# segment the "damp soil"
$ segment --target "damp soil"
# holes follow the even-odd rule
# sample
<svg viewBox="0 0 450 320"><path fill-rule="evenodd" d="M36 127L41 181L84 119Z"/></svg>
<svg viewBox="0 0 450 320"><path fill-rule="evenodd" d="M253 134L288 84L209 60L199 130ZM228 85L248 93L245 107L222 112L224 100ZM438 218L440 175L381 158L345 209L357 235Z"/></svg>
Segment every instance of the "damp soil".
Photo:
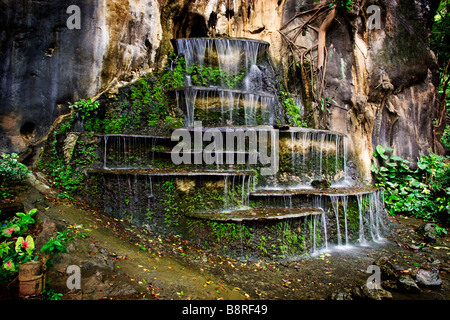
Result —
<svg viewBox="0 0 450 320"><path fill-rule="evenodd" d="M360 246L334 248L305 257L290 257L282 261L241 261L220 256L188 242L177 236L164 236L137 228L127 222L107 217L84 203L74 201L49 198L31 188L18 197L27 210L36 207L39 211L42 231L47 230L50 224L60 231L69 226L80 226L86 236L77 238L68 245L69 252L55 256L53 265L47 269L46 278L54 291L63 293L63 299L81 299L85 300L106 299L175 299L179 300L194 299L202 300L221 299L316 300L329 299L333 294L349 292L354 288L364 286L370 274L365 271L380 257L384 257L402 273L413 274L420 268L439 270L443 284L436 288L423 288L420 294L406 294L394 289L390 291L393 299L410 300L450 300L450 233L441 237L433 244L426 243L421 231L426 221L404 216L390 217L392 229L389 237L382 243ZM68 290L66 283L67 279L66 268L73 263L81 267L82 284L80 290ZM16 298L14 284L3 297Z"/></svg>

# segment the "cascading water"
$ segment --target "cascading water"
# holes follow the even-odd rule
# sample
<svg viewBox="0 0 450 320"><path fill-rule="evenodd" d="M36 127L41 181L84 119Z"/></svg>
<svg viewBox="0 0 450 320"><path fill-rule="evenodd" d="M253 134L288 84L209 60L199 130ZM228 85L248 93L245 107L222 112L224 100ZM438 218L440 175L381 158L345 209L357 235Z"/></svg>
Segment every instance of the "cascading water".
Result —
<svg viewBox="0 0 450 320"><path fill-rule="evenodd" d="M237 39L203 38L190 38L188 39L176 39L175 42L178 55L184 56L186 63L186 67L188 70L195 65L202 66L207 66L218 65L220 69L229 74L237 74L241 68L249 69L256 64L259 54L268 48L268 44L260 41Z"/></svg>
<svg viewBox="0 0 450 320"><path fill-rule="evenodd" d="M338 245L342 245L342 241L341 236L339 221L339 198L336 196L330 196L330 199L333 207L336 220L335 220L337 232L337 243Z"/></svg>
<svg viewBox="0 0 450 320"><path fill-rule="evenodd" d="M260 175L260 167L254 165L261 156L257 150L226 151L232 160L244 155L247 163L240 166L234 163L175 165L169 161L176 141L171 141L170 137L131 135L102 135L101 168L91 174L102 174L98 182L104 185L103 204L106 212L120 219L127 219L158 232L174 232L187 233L200 244L217 242L216 249L234 251L241 258L255 254L271 258L281 256L292 259L305 253L315 253L336 247L356 244L365 245L382 240L387 228L382 192L376 189L352 184L347 168L347 149L345 137L337 132L292 127L287 130L279 130L280 168L273 176ZM257 128L261 125L275 125L279 106L272 92L265 91L266 74L261 62L269 44L260 41L237 39L174 39L178 54L184 56L187 70L210 67L219 69L224 76L213 85L199 86L188 71L184 87L175 90L178 106L185 114L185 127L192 127L195 121L201 120L210 127L218 129L242 126ZM223 239L217 231L230 230ZM326 183L325 187L312 186L317 181ZM214 151L219 151L214 138ZM195 155L195 150L188 155L192 159ZM293 99L300 106L302 101ZM185 220L178 222L180 215ZM190 135L196 134L189 128Z"/></svg>
<svg viewBox="0 0 450 320"><path fill-rule="evenodd" d="M203 121L207 121L204 113L198 113L197 109L206 109L208 113L207 117L215 125L246 125L275 124L273 105L275 99L271 93L264 93L263 86L265 74L258 65L258 59L262 57L269 44L260 41L239 39L199 38L195 39L178 39L173 41L179 55L184 57L188 74L185 80L185 87L178 89L186 92L182 102L177 90L177 97L178 105L186 114L185 125L190 126L196 118ZM194 75L189 73L194 67L201 68L216 68L222 75L218 82L210 83L206 80L202 81L202 86L192 87ZM220 99L220 112L215 115L211 112L211 104L196 101L196 94L192 95L192 90L207 92L207 98L212 87ZM213 117L219 118L214 123ZM204 95L200 97L203 101Z"/></svg>

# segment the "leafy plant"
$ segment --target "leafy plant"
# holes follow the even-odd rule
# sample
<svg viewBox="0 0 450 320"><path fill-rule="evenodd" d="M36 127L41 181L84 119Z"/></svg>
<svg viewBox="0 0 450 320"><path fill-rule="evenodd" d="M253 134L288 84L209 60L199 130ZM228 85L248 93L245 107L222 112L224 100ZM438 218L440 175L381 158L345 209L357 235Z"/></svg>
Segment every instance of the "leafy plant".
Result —
<svg viewBox="0 0 450 320"><path fill-rule="evenodd" d="M404 213L418 217L446 223L450 222L450 164L445 157L435 154L431 154L427 156L423 155L418 158L417 169L410 169L410 162L392 154L393 149L377 146L374 152L374 158L379 160L379 167L373 162L371 169L375 175L377 187L382 187L385 191L385 201L386 207L390 214Z"/></svg>
<svg viewBox="0 0 450 320"><path fill-rule="evenodd" d="M31 260L35 247L33 238L29 235L25 237L27 238L19 237L18 238L15 244L15 252L20 256L26 256L26 260Z"/></svg>
<svg viewBox="0 0 450 320"><path fill-rule="evenodd" d="M450 149L450 126L448 125L447 125L440 140L447 149Z"/></svg>
<svg viewBox="0 0 450 320"><path fill-rule="evenodd" d="M68 229L58 233L55 237L51 237L49 241L43 245L40 251L47 257L47 264L50 265L53 263L53 257L60 253L66 253L68 249L67 248L67 243L74 238L74 234L69 234Z"/></svg>
<svg viewBox="0 0 450 320"><path fill-rule="evenodd" d="M435 225L436 232L438 236L442 236L447 234L447 230L444 228L436 224Z"/></svg>
<svg viewBox="0 0 450 320"><path fill-rule="evenodd" d="M4 238L0 245L0 282L6 283L12 280L18 271L19 264L32 260L36 260L38 256L34 256L35 250L34 239L29 233L30 225L35 224L35 220L32 216L37 212L37 209L32 209L28 213L16 212L16 216L5 222L3 224L0 229L1 230L0 235Z"/></svg>
<svg viewBox="0 0 450 320"><path fill-rule="evenodd" d="M2 154L0 161L0 180L1 184L6 186L15 184L23 182L27 177L30 172L28 168L23 164L18 161L19 156L15 153L10 154Z"/></svg>
<svg viewBox="0 0 450 320"><path fill-rule="evenodd" d="M62 293L58 293L56 292L52 289L44 289L43 292L43 296L44 296L46 300L61 300L61 299L63 295Z"/></svg>
<svg viewBox="0 0 450 320"><path fill-rule="evenodd" d="M16 217L13 218L4 224L1 228L1 235L5 237L10 238L14 235L25 236L25 232L29 230L29 225L35 223L35 219L31 217L37 212L37 209L31 209L28 213L24 213L20 212L16 213Z"/></svg>
<svg viewBox="0 0 450 320"><path fill-rule="evenodd" d="M37 254L33 237L30 232L31 226L35 224L35 220L32 216L37 212L37 209L33 209L26 213L16 213L16 216L4 223L1 227L0 237L4 237L0 243L0 283L7 283L14 279L19 269L19 265L25 262L38 259L39 255ZM77 236L83 236L86 234L80 231L82 225L70 226L68 229L58 233L55 237L51 237L49 241L41 247L40 254L44 255L48 264L52 263L54 256L59 253L67 252L67 245L70 240ZM56 299L61 294L56 294L51 296ZM89 231L88 228L83 230Z"/></svg>
<svg viewBox="0 0 450 320"><path fill-rule="evenodd" d="M304 120L302 116L302 112L291 97L290 97L289 93L282 91L280 91L280 95L282 100L283 107L285 108L286 112L290 117L293 124L298 127L307 127L307 123L306 120Z"/></svg>
<svg viewBox="0 0 450 320"><path fill-rule="evenodd" d="M84 119L90 116L93 111L97 110L99 106L99 102L97 101L92 102L90 98L88 99L81 99L73 104L69 103L70 108L77 113L81 115L82 119Z"/></svg>
<svg viewBox="0 0 450 320"><path fill-rule="evenodd" d="M350 11L352 10L353 2L354 1L348 0L335 0L334 3L333 3L329 5L331 6L334 4L335 4L338 9L339 10Z"/></svg>
<svg viewBox="0 0 450 320"><path fill-rule="evenodd" d="M0 198L6 198L10 196L14 193L13 189L10 187L22 184L24 180L29 176L30 170L23 164L18 161L19 157L15 152L11 154L2 154L0 161L0 186L1 190L0 194Z"/></svg>

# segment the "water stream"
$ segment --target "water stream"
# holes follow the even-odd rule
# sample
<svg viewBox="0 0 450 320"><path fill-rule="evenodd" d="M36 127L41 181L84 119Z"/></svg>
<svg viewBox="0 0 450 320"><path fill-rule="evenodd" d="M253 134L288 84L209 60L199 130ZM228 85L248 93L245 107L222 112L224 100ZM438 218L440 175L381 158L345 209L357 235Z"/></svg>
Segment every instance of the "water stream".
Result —
<svg viewBox="0 0 450 320"><path fill-rule="evenodd" d="M355 185L349 177L347 149L345 136L336 132L292 127L287 130L279 130L280 168L274 176L260 176L260 167L250 166L260 155L252 149L245 153L247 165L239 167L235 164L207 166L176 167L167 162L174 144L169 137L157 137L137 135L103 135L101 168L92 174L101 174L105 192L102 196L105 211L121 219L126 218L142 226L150 225L158 232L186 233L185 227L192 224L198 227L189 231L199 244L206 243L221 252L225 246L242 258L256 254L268 257L281 256L292 259L303 253L315 254L322 251L356 244L364 246L374 241L382 241L388 229L381 191ZM225 74L244 75L241 88L231 88L224 78L215 87L193 86L189 73L185 80L185 87L175 90L178 106L185 113L185 126L190 128L198 119L212 127L275 125L278 108L275 95L264 90L265 75L260 63L269 44L259 41L240 39L176 39L175 43L178 54L184 56L187 68L212 66L220 68ZM229 238L208 234L208 221L214 221L212 233L223 229ZM317 181L329 183L319 188L312 184ZM205 221L201 228L191 221ZM229 239L234 231L237 239ZM236 151L232 157L239 158Z"/></svg>

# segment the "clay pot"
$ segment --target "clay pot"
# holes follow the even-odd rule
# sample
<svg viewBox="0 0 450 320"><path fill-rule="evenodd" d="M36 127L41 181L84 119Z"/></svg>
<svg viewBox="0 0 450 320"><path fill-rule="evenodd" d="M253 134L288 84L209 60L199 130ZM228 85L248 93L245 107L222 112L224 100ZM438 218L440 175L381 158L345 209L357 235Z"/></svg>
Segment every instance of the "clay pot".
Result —
<svg viewBox="0 0 450 320"><path fill-rule="evenodd" d="M19 296L23 297L41 295L43 290L43 267L42 262L38 261L31 261L24 263L19 266Z"/></svg>

